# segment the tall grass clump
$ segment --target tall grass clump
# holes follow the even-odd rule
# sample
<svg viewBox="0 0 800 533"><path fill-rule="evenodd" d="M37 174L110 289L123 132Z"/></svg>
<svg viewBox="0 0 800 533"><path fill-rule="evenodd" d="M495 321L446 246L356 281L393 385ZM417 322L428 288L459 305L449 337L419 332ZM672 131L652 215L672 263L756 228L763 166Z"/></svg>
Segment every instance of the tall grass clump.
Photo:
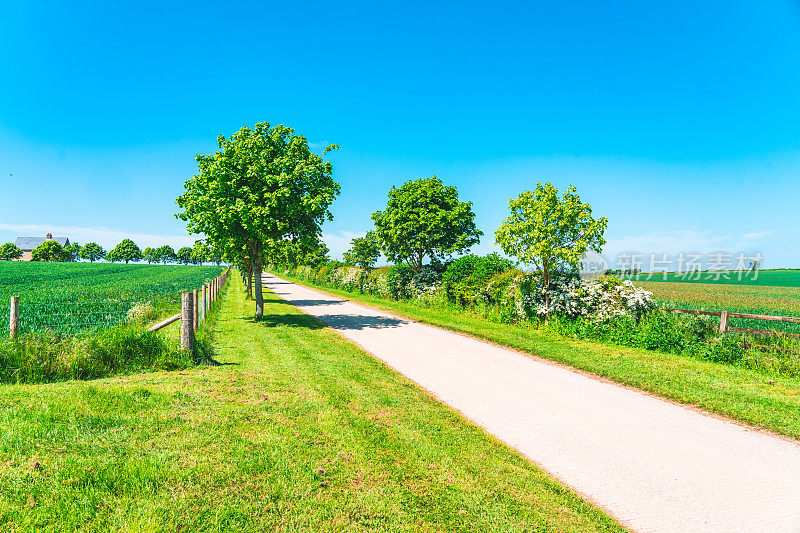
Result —
<svg viewBox="0 0 800 533"><path fill-rule="evenodd" d="M60 381L73 379L86 380L133 372L182 369L211 361L211 346L208 334L201 333L197 337L193 354L181 349L158 332L151 332L140 326L128 324L101 330L92 335L68 336L53 332L29 333L14 339L0 339L0 383L38 383Z"/></svg>

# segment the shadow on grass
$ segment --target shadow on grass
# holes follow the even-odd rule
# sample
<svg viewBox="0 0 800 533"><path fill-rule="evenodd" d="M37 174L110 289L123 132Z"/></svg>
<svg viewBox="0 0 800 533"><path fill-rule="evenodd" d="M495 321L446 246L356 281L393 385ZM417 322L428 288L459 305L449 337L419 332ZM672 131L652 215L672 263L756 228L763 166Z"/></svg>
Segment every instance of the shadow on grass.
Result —
<svg viewBox="0 0 800 533"><path fill-rule="evenodd" d="M326 326L310 315L298 314L265 314L260 320L255 320L253 316L240 317L240 320L251 322L263 327L276 327L281 326L302 328L311 329L322 329Z"/></svg>
<svg viewBox="0 0 800 533"><path fill-rule="evenodd" d="M302 328L317 330L329 326L336 329L347 330L382 329L398 327L409 322L401 319L377 316L357 315L321 315L317 317L303 314L265 314L260 321L254 321L253 317L240 317L240 320L252 322L264 327L276 327L280 326Z"/></svg>

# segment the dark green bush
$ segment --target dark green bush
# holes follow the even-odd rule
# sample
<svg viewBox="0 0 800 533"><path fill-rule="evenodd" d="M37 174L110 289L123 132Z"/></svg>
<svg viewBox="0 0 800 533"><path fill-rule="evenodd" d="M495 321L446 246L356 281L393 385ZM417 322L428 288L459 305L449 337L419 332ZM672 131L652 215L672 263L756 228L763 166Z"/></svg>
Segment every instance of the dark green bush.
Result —
<svg viewBox="0 0 800 533"><path fill-rule="evenodd" d="M450 301L466 307L471 305L479 293L487 284L493 276L499 273L511 270L515 267L515 263L502 257L495 252L484 257L471 254L460 258L449 264L442 276L442 285Z"/></svg>
<svg viewBox="0 0 800 533"><path fill-rule="evenodd" d="M413 269L409 266L404 264L398 264L386 270L386 281L391 298L398 300L407 299L411 297L410 284L413 279L415 274Z"/></svg>

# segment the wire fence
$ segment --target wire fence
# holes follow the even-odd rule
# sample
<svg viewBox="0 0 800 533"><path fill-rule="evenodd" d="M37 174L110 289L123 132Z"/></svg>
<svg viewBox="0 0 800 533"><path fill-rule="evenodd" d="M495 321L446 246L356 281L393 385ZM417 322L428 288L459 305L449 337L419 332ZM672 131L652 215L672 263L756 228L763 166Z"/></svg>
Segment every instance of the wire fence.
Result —
<svg viewBox="0 0 800 533"><path fill-rule="evenodd" d="M179 300L171 299L139 300L115 299L78 301L30 302L20 299L17 324L18 334L47 331L68 335L78 335L104 328L119 325L133 321L151 321L174 314L180 310ZM0 336L8 336L10 332L9 322L10 304L0 305Z"/></svg>

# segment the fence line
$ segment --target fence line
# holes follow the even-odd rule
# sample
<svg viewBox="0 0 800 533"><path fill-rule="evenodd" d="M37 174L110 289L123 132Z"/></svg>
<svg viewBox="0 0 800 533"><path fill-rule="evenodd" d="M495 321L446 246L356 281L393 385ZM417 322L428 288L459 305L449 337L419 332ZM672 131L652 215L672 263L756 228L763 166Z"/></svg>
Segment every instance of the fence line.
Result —
<svg viewBox="0 0 800 533"><path fill-rule="evenodd" d="M740 313L724 311L709 311L689 309L681 309L663 308L668 312L699 315L714 316L720 317L719 332L723 334L730 331L749 333L764 335L779 335L800 338L800 334L773 330L768 330L736 327L727 325L729 318L740 318L756 320L772 321L788 323L800 323L800 317L765 315L746 313Z"/></svg>

